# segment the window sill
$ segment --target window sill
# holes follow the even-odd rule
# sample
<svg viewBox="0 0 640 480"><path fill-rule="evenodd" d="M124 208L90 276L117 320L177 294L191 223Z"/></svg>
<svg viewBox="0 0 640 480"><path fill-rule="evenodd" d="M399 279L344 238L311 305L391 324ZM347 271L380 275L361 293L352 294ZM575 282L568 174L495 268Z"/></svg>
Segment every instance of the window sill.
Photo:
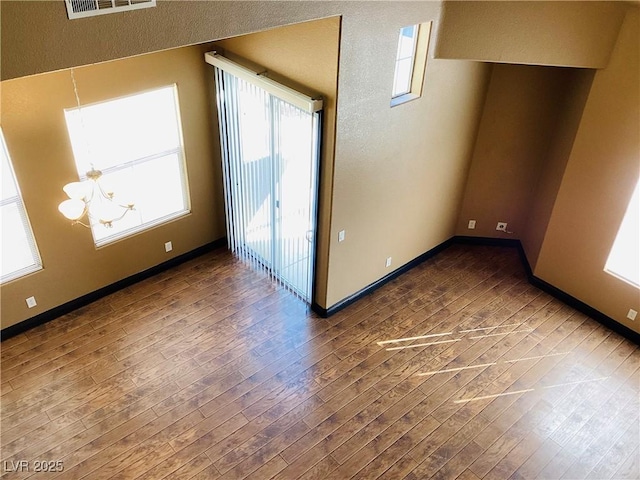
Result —
<svg viewBox="0 0 640 480"><path fill-rule="evenodd" d="M629 279L622 275L606 268L603 271L608 274L621 281L637 289L640 289L640 284L636 283L636 281Z"/></svg>
<svg viewBox="0 0 640 480"><path fill-rule="evenodd" d="M190 215L192 210L188 209L168 215L116 234L98 240L94 240L94 245L96 249L100 249L150 230L172 222L179 219Z"/></svg>
<svg viewBox="0 0 640 480"><path fill-rule="evenodd" d="M406 94L400 95L391 99L391 101L390 106L393 107L409 102L416 99L420 98L420 95L419 95L412 93L408 93Z"/></svg>
<svg viewBox="0 0 640 480"><path fill-rule="evenodd" d="M21 269L11 273L7 275L0 280L0 284L5 285L5 284L13 281L18 280L26 276L37 272L43 270L43 266L40 264L36 264Z"/></svg>

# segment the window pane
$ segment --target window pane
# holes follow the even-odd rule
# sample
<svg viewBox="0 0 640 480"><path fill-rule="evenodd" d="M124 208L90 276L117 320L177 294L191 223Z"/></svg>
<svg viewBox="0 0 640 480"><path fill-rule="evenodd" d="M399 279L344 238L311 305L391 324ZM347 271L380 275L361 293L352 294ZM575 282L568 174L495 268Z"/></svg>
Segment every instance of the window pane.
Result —
<svg viewBox="0 0 640 480"><path fill-rule="evenodd" d="M417 27L418 26L414 25L409 27L404 27L401 31L398 48L397 59L413 57L414 53L415 39L417 32Z"/></svg>
<svg viewBox="0 0 640 480"><path fill-rule="evenodd" d="M636 286L640 287L640 209L639 182L636 186L628 207L606 263L605 270L628 281Z"/></svg>
<svg viewBox="0 0 640 480"><path fill-rule="evenodd" d="M410 90L413 61L412 57L408 59L399 60L396 64L396 68L394 84L393 96L401 95L409 92Z"/></svg>
<svg viewBox="0 0 640 480"><path fill-rule="evenodd" d="M400 32L396 57L396 61L392 93L392 97L397 97L405 94L410 93L412 80L415 53L418 31L418 25L412 25L401 29Z"/></svg>
<svg viewBox="0 0 640 480"><path fill-rule="evenodd" d="M1 210L2 222L2 278L7 277L14 273L33 266L37 263L34 260L30 244L30 238L23 222L19 207L16 203L12 203L3 206Z"/></svg>
<svg viewBox="0 0 640 480"><path fill-rule="evenodd" d="M144 222L151 222L186 208L185 199L180 189L175 188L175 182L181 178L181 161L177 154L173 154L133 167L132 177L135 179L140 200L137 205Z"/></svg>
<svg viewBox="0 0 640 480"><path fill-rule="evenodd" d="M9 163L8 155L5 149L4 142L2 142L2 146L0 147L1 161L1 171L2 177L1 181L2 195L2 201L17 196L17 190L15 185L13 172Z"/></svg>
<svg viewBox="0 0 640 480"><path fill-rule="evenodd" d="M117 193L116 201L121 198L120 203L126 204L128 199L135 199L135 209L127 214L120 220L114 222L112 227L108 228L98 225L94 229L94 236L97 244L110 237L117 238L128 231L138 231L147 224L155 224L154 222L177 213L186 211L188 207L186 199L182 189L175 186L180 185L182 176L182 161L180 155L172 154L106 174L103 178L105 184L113 188Z"/></svg>
<svg viewBox="0 0 640 480"><path fill-rule="evenodd" d="M96 104L65 112L76 161L83 174L90 169L92 164L99 169L105 169L157 153L174 149L180 146L180 132L174 95L174 86L153 91Z"/></svg>
<svg viewBox="0 0 640 480"><path fill-rule="evenodd" d="M4 282L34 271L41 267L41 263L20 195L2 132L0 130L0 149L2 181L2 200L6 203L0 208L0 212L2 233L0 241L1 249L1 281Z"/></svg>

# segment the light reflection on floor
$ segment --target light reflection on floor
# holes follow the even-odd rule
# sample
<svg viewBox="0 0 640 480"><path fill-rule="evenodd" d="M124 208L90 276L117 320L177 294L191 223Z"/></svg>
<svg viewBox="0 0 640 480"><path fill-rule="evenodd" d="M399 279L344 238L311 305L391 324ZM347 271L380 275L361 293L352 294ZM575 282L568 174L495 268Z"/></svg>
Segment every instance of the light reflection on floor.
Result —
<svg viewBox="0 0 640 480"><path fill-rule="evenodd" d="M427 376L434 375L440 373L446 373L463 370L479 368L501 364L508 363L515 363L523 361L535 360L543 358L570 354L572 352L560 352L546 355L537 356L520 358L521 359L505 360L506 361L488 363L476 365L447 369L427 372L419 373L418 372L417 376Z"/></svg>
<svg viewBox="0 0 640 480"><path fill-rule="evenodd" d="M482 396L475 397L464 399L454 400L453 403L457 404L483 400L496 398L497 397L512 395L531 392L538 390L535 388L527 389ZM564 383L553 385L541 387L538 389L548 389L591 382L602 381L611 377L607 376L594 379L590 379Z"/></svg>
<svg viewBox="0 0 640 480"><path fill-rule="evenodd" d="M504 328L516 326L516 327L522 325L520 324L506 324L508 325L503 325L488 327L477 328L475 329L461 330L460 333L466 333L480 331L497 329L498 328Z"/></svg>
<svg viewBox="0 0 640 480"><path fill-rule="evenodd" d="M452 335L458 333L462 334L479 331L516 326L520 326L522 324L511 324L492 327L487 327L456 332L446 332L410 337L386 340L375 342L380 346L382 346L394 343L411 342L415 340ZM452 343L460 341L466 338L458 338L460 339L455 339L423 343L405 345L385 348L388 351L392 351L436 345L446 343ZM523 330L519 330L507 332L482 335L470 337L465 337L471 340L474 340L482 338L522 333L528 333L534 330L532 329L525 329Z"/></svg>
<svg viewBox="0 0 640 480"><path fill-rule="evenodd" d="M463 340L476 340L484 338L522 333L530 333L534 329L525 329L467 337L465 334L502 328L523 326L523 324L502 325L463 330L456 332L443 332L403 338L386 340L375 342L380 346L395 344L430 338L461 334L461 338L450 339L431 342L395 346L385 348L386 352L413 348L426 347L434 345L459 342ZM415 376L423 377L446 373L460 372L460 371L484 368L502 364L512 364L520 362L538 360L549 357L571 355L570 351L540 355L473 365L416 373ZM453 404L460 404L532 392L538 390L542 390L591 382L602 381L611 377L607 376L593 379L582 380L557 384L548 386L544 386L473 397L453 400Z"/></svg>
<svg viewBox="0 0 640 480"><path fill-rule="evenodd" d="M451 335L454 332L448 332L444 333L431 334L420 336L410 337L398 339L388 340L376 342L380 346L391 343L398 343L406 341L410 341L441 336Z"/></svg>
<svg viewBox="0 0 640 480"><path fill-rule="evenodd" d="M458 342L462 340L463 339L453 339L449 340L445 340L427 343L417 344L408 345L388 348L385 349L388 351L392 351L405 349L414 348L433 345L448 343Z"/></svg>
<svg viewBox="0 0 640 480"><path fill-rule="evenodd" d="M482 335L478 336L470 337L470 339L476 339L490 337L505 335L508 335L518 333L528 333L534 330L532 329L527 329L523 330L519 330L508 332L502 333L498 333Z"/></svg>

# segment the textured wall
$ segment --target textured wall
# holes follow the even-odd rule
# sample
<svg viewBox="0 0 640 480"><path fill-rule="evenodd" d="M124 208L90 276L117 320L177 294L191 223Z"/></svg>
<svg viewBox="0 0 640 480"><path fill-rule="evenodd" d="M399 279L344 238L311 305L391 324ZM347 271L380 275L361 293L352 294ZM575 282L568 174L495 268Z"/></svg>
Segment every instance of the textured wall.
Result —
<svg viewBox="0 0 640 480"><path fill-rule="evenodd" d="M640 312L640 297L638 289L604 272L603 268L634 188L640 176L640 44L640 8L634 7L627 14L609 65L606 69L596 72L560 187L534 273L541 278L583 301L636 331L640 331L637 319L634 323L625 318L630 307Z"/></svg>
<svg viewBox="0 0 640 480"><path fill-rule="evenodd" d="M331 223L323 233L328 239L326 302L327 308L389 273L383 261L391 255L394 269L454 235L490 71L488 65L458 58L482 59L502 62L605 66L627 4L603 2L448 2L447 16L457 10L441 27L441 2L196 2L159 0L156 8L69 22L62 1L0 2L2 79L9 79L251 33L298 22L341 15L335 154L331 196L322 213ZM637 176L638 95L637 10L627 19L610 64L597 73L557 197L535 273L621 321L637 293L604 274L601 267ZM61 131L48 127L56 113L42 106L50 101L68 105L74 102L65 71L49 86L37 77L2 83L2 125L7 127L7 142L25 145L16 157L16 170L27 191L27 208L37 223L47 216L50 226L34 228L38 237L51 236L50 247L43 254L46 269L37 275L47 276L56 262L59 267L88 252L86 233L73 231L54 213L61 196L57 186L65 183L72 170L68 145L60 142ZM433 20L436 37L427 63L423 98L390 109L389 103L398 30L405 25ZM175 234L185 239L184 248L195 247L222 235L222 227L215 203L217 184L214 154L210 165L203 167L195 192L206 216L194 218L194 226L176 225ZM165 260L164 252L142 255L158 243L161 247L165 231L158 230L111 246L126 260L114 267L114 279ZM2 286L3 327L37 313L22 306L25 297L34 293L30 277ZM101 64L98 84L110 91L124 90L123 80L135 87L148 72L134 62L127 75L110 71L109 63ZM42 285L76 296L101 286L99 281L74 278L48 277ZM194 88L194 128L204 133L210 126L209 94L203 86ZM205 67L199 54L189 67L176 60L174 77L188 79ZM204 158L217 149L209 136L198 146L190 146ZM109 263L103 249L90 256L99 268ZM347 241L337 243L337 232L346 229ZM439 45L439 55L453 59L433 59L433 47ZM42 293L49 308L59 301ZM171 70L175 65L158 63L158 71ZM481 54L462 54L481 47ZM552 120L542 115L542 123L548 125Z"/></svg>
<svg viewBox="0 0 640 480"><path fill-rule="evenodd" d="M2 127L43 262L43 270L2 285L1 315L3 328L127 277L221 237L225 234L221 188L212 187L221 184L219 164L214 162L216 146L211 119L211 68L203 62L204 47L186 47L149 55L74 69L82 104L101 101L175 83L178 87L192 214L100 248L95 249L90 231L79 225L74 226L57 212L57 205L66 198L61 186L78 178L69 140L63 110L76 105L70 71L62 71L2 82L1 93ZM34 294L39 305L28 310L24 299ZM164 242L171 240L174 250L168 255L164 250Z"/></svg>
<svg viewBox="0 0 640 480"><path fill-rule="evenodd" d="M475 60L505 63L601 68L606 66L624 15L625 6L620 2L602 1L460 1L445 1L441 32L436 52L436 57Z"/></svg>
<svg viewBox="0 0 640 480"><path fill-rule="evenodd" d="M320 214L326 219L322 235L328 240L326 284L326 308L331 306L390 272L384 265L386 256L392 256L395 269L453 235L489 67L480 63L429 59L422 98L391 109L390 98L398 31L404 25L430 21L439 22L440 2L159 2L158 8L72 21L67 20L63 5L53 2L2 2L2 73L6 78L101 61L196 42L221 39L306 20L340 14L342 18L336 117L336 139L333 178L325 184L331 193ZM3 123L20 125L7 134L10 147L18 137L33 138L34 131L44 130L55 144L16 154L17 171L40 161L48 146L60 153L43 174L53 182L41 200L27 194L29 214L52 218L43 228L36 228L36 236L51 236L57 248L43 252L45 270L38 275L47 280L37 287L26 278L3 286L3 327L39 312L25 310L24 297L35 293L45 310L63 302L62 296L42 293L53 281L67 300L105 285L105 276L98 279L50 277L52 262L68 262L70 252L86 251L85 264L101 259L101 266L114 264L111 282L165 260L164 251L153 257L142 252L166 238L161 228L95 252L85 232L76 232L52 211L60 200L59 188L72 172L70 151L59 140L64 133L40 126L35 113L20 113L19 102L51 99L53 104L72 101L66 73L50 86L38 76L4 82L1 96L17 117L10 119L3 108ZM197 201L210 205L211 217L191 226L176 225L177 234L190 238L192 248L221 236L214 197L219 194L218 180L211 174L193 177L205 183ZM153 71L135 66L146 61L144 55L130 58L131 71L123 75L115 61L99 64L101 88L114 93L133 77L150 75ZM42 176L20 175L28 191L45 182ZM207 66L174 65L189 76ZM345 228L348 240L338 245L337 232ZM211 115L207 98L197 108ZM298 67L293 59L287 68L294 75ZM203 132L211 126L210 118L202 119ZM21 94L9 88L12 82L24 89ZM135 88L143 83L132 82L125 88ZM209 168L217 167L215 153ZM114 262L111 252L115 253L122 261ZM77 71L93 72L92 66ZM313 45L306 50L313 57ZM171 70L173 65L157 65Z"/></svg>
<svg viewBox="0 0 640 480"><path fill-rule="evenodd" d="M557 113L546 153L542 159L541 171L537 181L530 205L526 213L526 220L519 236L526 254L530 266L535 269L540 251L557 196L571 150L589 92L595 71L590 69L563 69L567 70L564 81L563 95L558 100Z"/></svg>
<svg viewBox="0 0 640 480"><path fill-rule="evenodd" d="M423 13L417 15L396 7L389 10L374 7L375 3L368 3L366 20L354 15L344 15L341 47L333 205L329 267L328 304L332 305L449 238L453 235L486 84L488 66L481 63L428 59L422 98L389 109L398 31L404 25L438 19L437 4L422 4ZM337 244L338 231L345 229L346 241ZM386 257L392 257L392 267L385 267Z"/></svg>
<svg viewBox="0 0 640 480"><path fill-rule="evenodd" d="M564 130L557 128L565 107L565 97L573 90L574 69L522 65L494 64L488 89L457 227L457 234L474 236L524 239L524 233L531 225L530 210L537 198L536 190L540 177L547 169L549 148L556 141L565 141ZM498 221L507 222L510 233L496 232L496 225ZM473 219L477 221L475 230L468 230L468 221ZM544 231L548 216L534 229ZM572 142L574 132L569 131L567 141ZM569 152L565 152L565 163Z"/></svg>
<svg viewBox="0 0 640 480"><path fill-rule="evenodd" d="M327 16L340 11L339 4L330 2L264 1L170 1L158 0L157 7L69 21L63 1L35 1L4 1L0 3L1 74L3 80L11 78L126 57L166 49L206 42Z"/></svg>

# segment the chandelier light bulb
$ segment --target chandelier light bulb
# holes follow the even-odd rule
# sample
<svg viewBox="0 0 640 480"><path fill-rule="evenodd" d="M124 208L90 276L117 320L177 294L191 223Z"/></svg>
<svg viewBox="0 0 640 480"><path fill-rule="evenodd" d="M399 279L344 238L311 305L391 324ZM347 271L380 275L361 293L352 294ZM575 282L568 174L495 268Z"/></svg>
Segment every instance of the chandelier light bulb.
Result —
<svg viewBox="0 0 640 480"><path fill-rule="evenodd" d="M82 200L86 198L89 191L88 185L84 182L72 182L67 184L63 187L63 191L67 194L70 199Z"/></svg>
<svg viewBox="0 0 640 480"><path fill-rule="evenodd" d="M58 207L58 209L67 219L75 221L79 220L85 213L85 209L86 205L82 200L78 199L69 199L62 202Z"/></svg>

